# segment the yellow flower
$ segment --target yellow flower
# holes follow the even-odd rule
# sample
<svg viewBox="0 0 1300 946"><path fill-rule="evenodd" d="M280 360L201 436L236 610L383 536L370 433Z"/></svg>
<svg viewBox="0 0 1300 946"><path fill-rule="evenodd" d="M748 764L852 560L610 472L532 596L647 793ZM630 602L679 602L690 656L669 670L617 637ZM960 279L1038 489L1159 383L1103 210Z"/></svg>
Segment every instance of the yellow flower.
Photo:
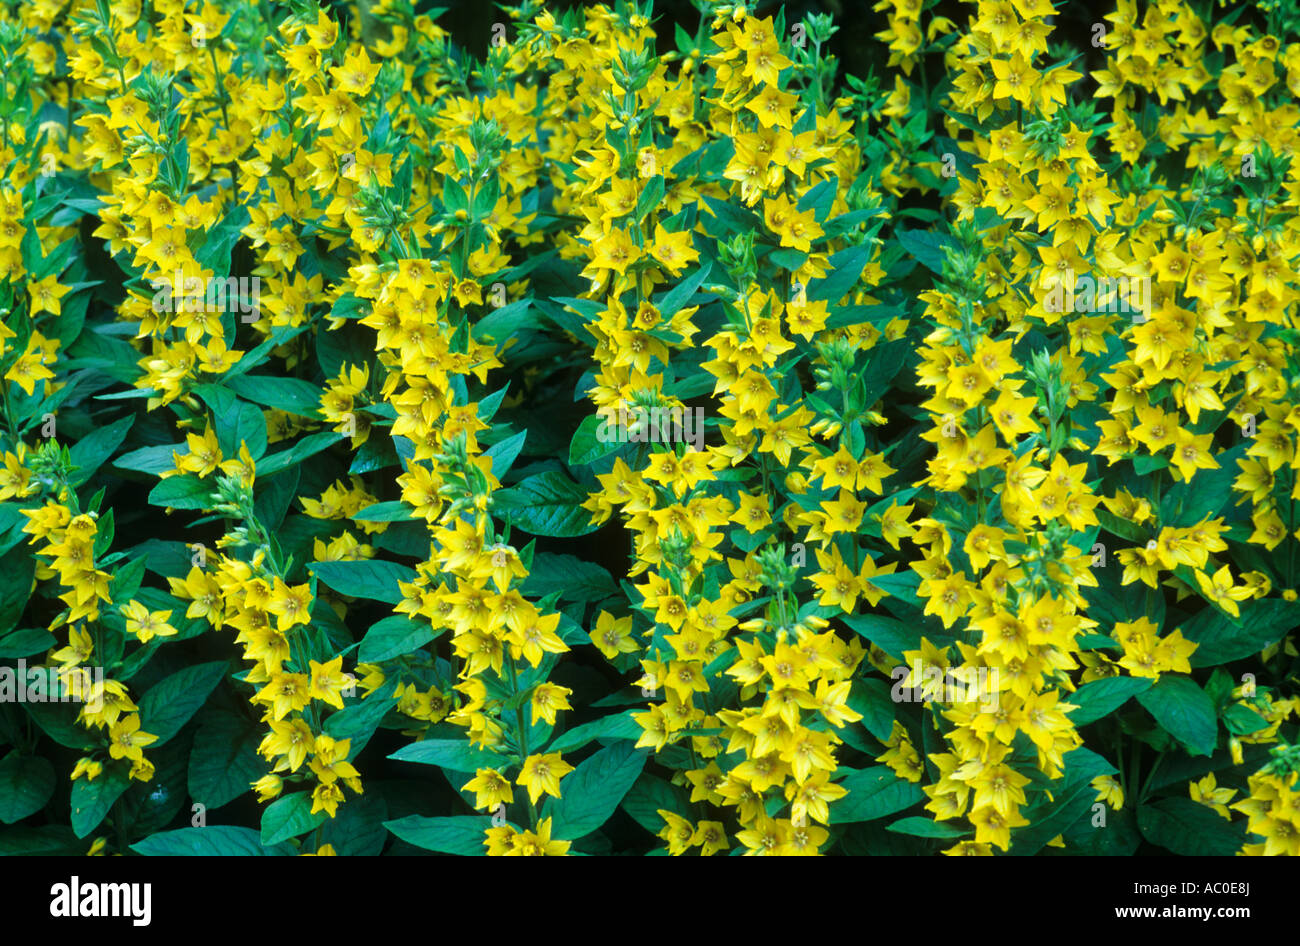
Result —
<svg viewBox="0 0 1300 946"><path fill-rule="evenodd" d="M76 780L84 775L88 781L92 781L98 777L102 773L103 767L102 762L84 757L77 762L71 775L71 780Z"/></svg>
<svg viewBox="0 0 1300 946"><path fill-rule="evenodd" d="M283 787L283 781L278 775L269 774L251 784L258 794L258 802L263 804L279 796Z"/></svg>
<svg viewBox="0 0 1300 946"><path fill-rule="evenodd" d="M338 709L344 709L343 692L353 685L352 677L342 671L342 657L338 656L324 665L310 659L310 685L309 694L312 699L320 700Z"/></svg>
<svg viewBox="0 0 1300 946"><path fill-rule="evenodd" d="M69 645L51 654L51 659L57 662L65 668L76 667L90 659L94 646L89 631L74 629L69 630Z"/></svg>
<svg viewBox="0 0 1300 946"><path fill-rule="evenodd" d="M314 790L312 796L313 805L310 814L315 814L320 811L325 811L330 818L335 817L337 808L344 800L342 789L336 781L320 783Z"/></svg>
<svg viewBox="0 0 1300 946"><path fill-rule="evenodd" d="M668 851L670 855L675 856L681 855L694 845L695 829L688 820L673 812L663 809L658 809L658 813L665 822L665 827L658 832L657 836L668 843Z"/></svg>
<svg viewBox="0 0 1300 946"><path fill-rule="evenodd" d="M656 222L654 239L649 248L649 254L674 276L680 274L685 267L698 259L699 253L691 244L691 231L669 232L665 230L661 223Z"/></svg>
<svg viewBox="0 0 1300 946"><path fill-rule="evenodd" d="M511 846L505 853L511 856L565 856L571 846L571 842L551 838L552 818L545 818L539 822L536 831L525 831L517 833L512 839Z"/></svg>
<svg viewBox="0 0 1300 946"><path fill-rule="evenodd" d="M1114 810L1120 810L1123 806L1124 794L1119 782L1114 776L1103 775L1092 779L1091 785L1097 792L1096 801L1108 803Z"/></svg>
<svg viewBox="0 0 1300 946"><path fill-rule="evenodd" d="M58 276L50 275L38 281L29 283L28 290L31 301L30 315L34 317L42 312L48 312L56 316L61 315L61 308L60 299L72 290L58 283Z"/></svg>
<svg viewBox="0 0 1300 946"><path fill-rule="evenodd" d="M567 700L567 695L571 693L570 689L550 683L544 683L538 685L533 691L530 701L532 715L531 720L535 725L539 719L543 719L547 724L554 725L557 711L572 709Z"/></svg>
<svg viewBox="0 0 1300 946"><path fill-rule="evenodd" d="M173 612L171 610L161 611L149 611L146 606L133 600L120 609L126 620L126 631L134 635L142 644L147 643L156 636L161 637L175 636L179 631L166 622Z"/></svg>
<svg viewBox="0 0 1300 946"><path fill-rule="evenodd" d="M281 720L291 712L302 711L310 701L310 679L306 674L279 672L272 675L269 681L255 696L258 701L270 704L272 709L272 719Z"/></svg>
<svg viewBox="0 0 1300 946"><path fill-rule="evenodd" d="M140 719L138 714L131 714L124 717L110 727L110 741L109 754L112 759L127 759L138 761L142 759L142 749L156 741L157 736L140 730Z"/></svg>
<svg viewBox="0 0 1300 946"><path fill-rule="evenodd" d="M494 768L480 768L476 770L476 776L462 787L460 791L473 791L476 795L475 807L481 810L493 810L502 805L509 805L513 800L513 793L508 779Z"/></svg>
<svg viewBox="0 0 1300 946"><path fill-rule="evenodd" d="M572 766L562 760L560 752L541 755L530 755L525 760L515 784L526 787L531 802L535 805L542 794L560 797L560 780L573 770Z"/></svg>
<svg viewBox="0 0 1300 946"><path fill-rule="evenodd" d="M1227 820L1231 820L1231 814L1226 803L1231 801L1236 794L1236 790L1226 787L1218 787L1214 773L1209 773L1198 781L1188 781L1189 796L1193 801L1211 808Z"/></svg>
<svg viewBox="0 0 1300 946"><path fill-rule="evenodd" d="M622 229L613 229L593 245L593 258L588 271L612 270L622 276L632 264L641 258L642 252L633 242L627 231Z"/></svg>
<svg viewBox="0 0 1300 946"><path fill-rule="evenodd" d="M598 616L595 629L589 633L592 642L608 660L613 660L621 653L632 653L638 650L640 646L631 638L632 626L632 617L627 617L616 619L608 611L601 610Z"/></svg>
<svg viewBox="0 0 1300 946"><path fill-rule="evenodd" d="M258 751L269 760L278 759L274 770L279 771L285 768L294 773L305 763L307 756L315 751L315 738L310 726L301 717L288 720L273 720L269 721L270 733L264 737Z"/></svg>
<svg viewBox="0 0 1300 946"><path fill-rule="evenodd" d="M823 232L821 228L815 221L815 211L811 207L801 213L783 194L778 197L764 201L764 219L768 229L779 236L781 247L789 247L805 252L811 250L811 240L821 236Z"/></svg>
<svg viewBox="0 0 1300 946"><path fill-rule="evenodd" d="M722 822L702 820L697 825L691 840L691 846L701 846L701 856L710 856L718 852L729 848L724 827Z"/></svg>
<svg viewBox="0 0 1300 946"><path fill-rule="evenodd" d="M1251 598L1254 591L1247 585L1234 586L1229 566L1225 564L1209 578L1204 571L1196 571L1195 576L1202 593L1210 600L1235 617L1241 615L1237 602Z"/></svg>

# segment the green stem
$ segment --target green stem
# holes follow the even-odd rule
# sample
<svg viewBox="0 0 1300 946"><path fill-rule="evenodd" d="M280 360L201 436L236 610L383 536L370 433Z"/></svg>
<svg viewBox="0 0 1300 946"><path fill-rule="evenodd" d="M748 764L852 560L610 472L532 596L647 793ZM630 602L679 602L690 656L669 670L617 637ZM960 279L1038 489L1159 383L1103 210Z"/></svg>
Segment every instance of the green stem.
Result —
<svg viewBox="0 0 1300 946"><path fill-rule="evenodd" d="M127 855L129 851L129 840L125 829L122 808L122 802L120 797L113 803L113 819L118 851L119 855Z"/></svg>
<svg viewBox="0 0 1300 946"><path fill-rule="evenodd" d="M529 756L528 734L523 707L521 703L515 707L516 721L516 735L521 755L521 767ZM518 696L517 669L513 658L507 651L506 658L510 673L511 685L511 696ZM528 802L528 807L530 819L530 829L536 828L538 820L537 811L530 794Z"/></svg>
<svg viewBox="0 0 1300 946"><path fill-rule="evenodd" d="M207 48L213 66L215 94L222 113L224 126L227 130L231 129L225 100L224 87L221 80L220 68L217 61L215 45L209 44Z"/></svg>
<svg viewBox="0 0 1300 946"><path fill-rule="evenodd" d="M1287 545L1287 568L1286 577L1289 588L1295 588L1296 584L1295 565L1295 554L1296 546L1300 539L1295 538L1295 502L1293 495L1297 478L1296 470L1288 468L1290 472L1290 483L1286 493L1288 532L1286 539Z"/></svg>
<svg viewBox="0 0 1300 946"><path fill-rule="evenodd" d="M1138 801L1139 805L1143 803L1147 797L1151 785L1158 769L1165 756L1164 751L1159 754L1146 778L1143 783Z"/></svg>

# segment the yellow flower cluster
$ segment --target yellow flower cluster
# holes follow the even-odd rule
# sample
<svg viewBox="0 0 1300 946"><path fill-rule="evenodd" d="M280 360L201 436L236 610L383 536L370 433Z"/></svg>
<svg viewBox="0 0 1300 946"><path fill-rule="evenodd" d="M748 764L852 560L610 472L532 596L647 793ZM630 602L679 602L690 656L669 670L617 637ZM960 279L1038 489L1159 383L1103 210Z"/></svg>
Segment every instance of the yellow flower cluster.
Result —
<svg viewBox="0 0 1300 946"><path fill-rule="evenodd" d="M254 791L265 811L255 843L275 852L354 853L377 833L438 853L540 856L661 848L669 855L875 853L1134 853L1143 842L1179 853L1297 854L1295 637L1300 541L1300 165L1300 47L1271 13L1268 31L1208 19L1183 0L1123 1L1088 25L1044 0L973 0L958 23L918 0L875 2L882 77L839 76L835 19L696 0L698 28L657 34L648 1L552 12L533 0L506 11L480 64L433 18L404 3L362 0L345 19L313 0L261 6L238 0L43 0L0 14L0 407L0 564L22 593L0 596L3 652L40 658L82 706L77 732L53 709L30 710L42 733L85 753L72 773L78 839L114 812L115 846L170 854L193 838L116 800L157 772L184 771L197 809ZM434 817L374 772L392 765L436 769L452 794ZM1179 809L1217 812L1201 834L1169 828ZM1142 830L1103 832L1107 811Z"/></svg>

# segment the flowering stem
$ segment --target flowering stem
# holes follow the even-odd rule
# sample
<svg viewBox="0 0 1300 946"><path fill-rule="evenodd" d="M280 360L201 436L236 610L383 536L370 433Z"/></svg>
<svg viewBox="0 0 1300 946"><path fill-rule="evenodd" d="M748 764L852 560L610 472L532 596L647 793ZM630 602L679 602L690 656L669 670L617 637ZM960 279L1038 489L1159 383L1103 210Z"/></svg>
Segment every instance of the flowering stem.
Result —
<svg viewBox="0 0 1300 946"><path fill-rule="evenodd" d="M515 706L516 722L516 733L521 755L521 767L529 756L527 728L522 704ZM517 670L512 655L507 652L506 656L511 678L511 694L515 697L518 693ZM530 829L535 828L538 820L535 806L530 795L528 801L528 807L530 819Z"/></svg>

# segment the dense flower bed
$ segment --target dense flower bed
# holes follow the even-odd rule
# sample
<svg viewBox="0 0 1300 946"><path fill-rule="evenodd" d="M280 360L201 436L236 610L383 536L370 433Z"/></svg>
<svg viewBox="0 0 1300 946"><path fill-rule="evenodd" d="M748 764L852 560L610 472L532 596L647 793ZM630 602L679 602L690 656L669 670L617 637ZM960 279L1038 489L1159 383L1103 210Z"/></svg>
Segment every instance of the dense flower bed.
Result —
<svg viewBox="0 0 1300 946"><path fill-rule="evenodd" d="M1296 311L1300 49L1293 10L1124 1L1094 24L1062 21L1047 0L981 0L946 18L924 0L884 0L877 76L838 76L830 15L797 20L699 0L699 29L668 29L646 2L552 12L531 1L502 14L484 62L403 0L321 9L313 2L7 2L0 26L0 373L4 380L0 453L0 851L13 853L962 854L1300 853L1298 716L1300 341Z"/></svg>

